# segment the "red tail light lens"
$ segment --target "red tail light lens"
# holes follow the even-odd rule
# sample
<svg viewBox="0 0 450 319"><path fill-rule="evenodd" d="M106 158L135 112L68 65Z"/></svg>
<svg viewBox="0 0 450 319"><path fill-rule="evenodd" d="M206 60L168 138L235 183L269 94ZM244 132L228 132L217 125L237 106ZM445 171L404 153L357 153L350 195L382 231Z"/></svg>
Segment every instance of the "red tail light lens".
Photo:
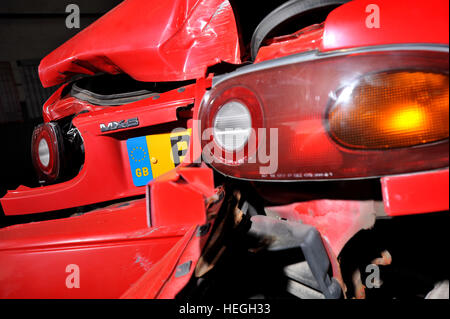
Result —
<svg viewBox="0 0 450 319"><path fill-rule="evenodd" d="M448 46L419 46L363 49L352 51L342 51L321 55L315 53L294 55L245 67L216 80L211 90L202 103L199 114L202 132L213 125L213 120L217 113L219 99L224 104L228 101L241 99L241 94L235 87L241 87L260 104L260 124L252 123L253 129L257 131L256 156L252 157L243 152L234 152L233 161L224 161L222 152L213 152L207 139L202 140L204 154L214 168L226 175L253 180L317 180L373 177L434 169L448 166ZM263 129L263 139L259 133L259 128ZM252 120L255 115L249 107ZM272 165L271 169L262 169Z"/></svg>
<svg viewBox="0 0 450 319"><path fill-rule="evenodd" d="M55 181L59 176L61 168L61 160L62 146L60 134L58 126L53 123L45 123L36 127L33 133L31 145L32 157L33 164L41 182L50 183Z"/></svg>

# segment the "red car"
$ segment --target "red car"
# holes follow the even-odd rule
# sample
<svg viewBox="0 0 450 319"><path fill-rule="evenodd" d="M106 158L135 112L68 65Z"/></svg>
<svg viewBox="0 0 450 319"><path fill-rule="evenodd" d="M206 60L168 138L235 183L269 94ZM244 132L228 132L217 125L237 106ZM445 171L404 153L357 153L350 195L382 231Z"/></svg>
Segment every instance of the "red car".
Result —
<svg viewBox="0 0 450 319"><path fill-rule="evenodd" d="M0 228L0 298L167 298L216 299L231 295L243 298L353 298L376 297L448 298L448 264L443 255L449 208L448 1L291 0L275 8L250 32L244 21L251 16L237 2L225 0L188 0L159 2L126 0L43 59L38 70L43 87L61 85L43 106L44 123L35 128L32 138L32 158L42 187L11 190L0 200L6 216L53 212L52 219Z"/></svg>

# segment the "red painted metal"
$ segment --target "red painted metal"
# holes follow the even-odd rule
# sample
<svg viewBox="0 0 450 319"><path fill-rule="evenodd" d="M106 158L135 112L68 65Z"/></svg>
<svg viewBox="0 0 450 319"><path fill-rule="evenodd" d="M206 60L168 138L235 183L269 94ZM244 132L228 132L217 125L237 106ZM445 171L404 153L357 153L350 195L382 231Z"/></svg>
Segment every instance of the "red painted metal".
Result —
<svg viewBox="0 0 450 319"><path fill-rule="evenodd" d="M280 217L292 221L300 221L306 224L316 227L321 234L323 239L327 242L335 256L338 256L340 252L348 240L360 230L368 228L374 224L376 215L379 210L380 203L372 201L340 200L322 200L317 200L294 203L289 205L270 207L267 209Z"/></svg>
<svg viewBox="0 0 450 319"><path fill-rule="evenodd" d="M176 0L162 3L139 0L126 0L102 18L46 57L40 65L40 77L45 87L68 81L74 74L125 73L140 81L173 81L189 79L199 79L195 85L188 86L184 92L172 91L161 94L159 99L150 98L120 107L97 106L69 97L60 97L64 85L44 104L44 121L52 121L87 110L72 121L83 137L86 156L84 166L76 178L63 183L33 189L21 186L0 200L7 216L48 211L80 206L147 193L147 198L118 204L73 217L7 227L0 230L0 298L174 298L191 277L209 234L197 237L198 227L207 221L207 199L215 194L212 169L204 167L186 167L187 163L153 181L146 187L134 187L129 169L125 138L119 133L100 132L99 124L135 117L139 117L140 127L150 130L177 121L177 108L194 103L193 120L188 120L188 127L193 128L193 140L187 158L194 162L200 155L197 122L199 105L207 88L211 86L211 78L203 79L207 67L221 61L240 63L238 37L232 10L227 0ZM437 0L416 2L379 0L381 29L370 29L365 26L366 6L374 1L355 0L334 10L324 24L306 28L291 36L276 38L269 46L261 48L256 63L295 53L313 50L329 51L363 46L399 43L448 43L448 2ZM305 223L316 227L320 232L332 264L334 277L342 281L337 257L345 245L358 231L372 226L376 215L384 212L377 201L317 200L267 208L280 217ZM391 216L448 210L448 168L443 170L381 178L385 213ZM80 288L66 288L67 275L66 268L70 263L80 267ZM177 267L191 261L189 271L179 277L175 276ZM410 21L405 29L405 18ZM133 132L136 128L121 130Z"/></svg>
<svg viewBox="0 0 450 319"><path fill-rule="evenodd" d="M188 152L186 155L184 162L187 164L190 163L195 163L197 164L202 162L201 134L202 135L200 122L198 120L199 116L199 111L201 103L207 89L211 88L212 82L212 74L208 78L204 79L199 79L196 84L195 99L193 110L191 141Z"/></svg>
<svg viewBox="0 0 450 319"><path fill-rule="evenodd" d="M147 272L129 289L120 297L123 299L153 299L157 298L160 291L169 278L174 274L176 266L179 260L180 256L183 252L196 233L197 226L193 224L184 236L158 263Z"/></svg>
<svg viewBox="0 0 450 319"><path fill-rule="evenodd" d="M159 99L150 98L128 104L124 107L106 107L99 110L81 114L73 120L73 124L80 132L84 142L85 154L85 161L82 169L76 177L66 182L37 188L28 188L22 187L8 193L0 200L5 214L10 215L17 215L50 211L80 206L132 196L145 194L145 187L135 187L132 181L126 145L126 139L117 135L100 131L99 124L131 118L138 117L140 126L123 130L119 132L144 128L177 121L177 109L194 103L195 84L189 86L182 92L175 90L161 94ZM70 113L79 107L75 106L71 111L63 111ZM63 99L55 103L56 109L59 104Z"/></svg>
<svg viewBox="0 0 450 319"><path fill-rule="evenodd" d="M183 265L189 264L190 266L188 272L180 276L176 276L176 272L172 273L158 294L158 299L171 299L175 298L178 293L184 288L192 276L194 272L198 262L201 256L202 251L210 234L212 225L210 226L210 230L202 236L198 236L198 232L199 228L196 228L196 233L188 244L178 260L177 267L175 270L179 267Z"/></svg>
<svg viewBox="0 0 450 319"><path fill-rule="evenodd" d="M375 2L371 0L359 0L349 2L333 10L328 16L325 22L321 51L328 51L346 49L367 46L408 43L426 43L449 44L449 30L448 26L449 16L449 0L414 1L406 0L379 0ZM379 7L380 21L380 28L370 28L366 26L366 21L374 11L367 6L375 4Z"/></svg>
<svg viewBox="0 0 450 319"><path fill-rule="evenodd" d="M86 74L91 75L101 72L114 74L125 73L137 80L150 82L175 81L204 77L207 67L221 62L240 63L240 55L237 30L232 8L227 0L174 0L168 1L126 0L44 58L39 67L40 78L45 88L64 82L76 74Z"/></svg>
<svg viewBox="0 0 450 319"><path fill-rule="evenodd" d="M109 106L99 106L90 104L87 102L68 96L63 97L62 92L67 85L68 84L64 84L50 96L50 98L44 103L43 108L43 118L45 122L55 121L65 117L77 114L83 111L90 111L88 112L103 110Z"/></svg>
<svg viewBox="0 0 450 319"><path fill-rule="evenodd" d="M323 33L323 24L307 27L291 35L283 36L272 39L272 41L269 45L261 47L255 60L256 63L302 52L315 50L319 49L322 41Z"/></svg>
<svg viewBox="0 0 450 319"><path fill-rule="evenodd" d="M218 192L214 190L212 170L206 167L178 167L148 184L149 204L148 208L152 227L186 224L192 225L183 238L153 267L120 297L125 299L160 298L173 298L185 285L191 276L200 256L211 228L203 235L198 232L199 226L207 223L207 217L208 199ZM189 264L189 268L186 273L176 276L176 265Z"/></svg>
<svg viewBox="0 0 450 319"><path fill-rule="evenodd" d="M294 203L289 205L282 206L268 207L267 210L272 214L290 221L298 221L315 227L320 233L332 267L333 273L333 277L338 280L343 290L346 291L345 284L342 277L338 256L347 242L357 233L361 230L370 228L374 225L376 216L380 211L380 203L372 201L340 200L326 200L324 199Z"/></svg>
<svg viewBox="0 0 450 319"><path fill-rule="evenodd" d="M422 43L449 44L449 30L448 26L449 16L449 2L445 0L416 1L412 4L410 0L381 0L376 2L369 0L358 0L347 3L333 10L323 24L307 27L293 34L272 39L271 43L265 47L261 47L256 58L256 63L297 53L314 50L322 51L322 52L370 46L409 43ZM366 21L373 11L366 11L367 5L375 4L379 7L380 19L380 28L370 28L366 27Z"/></svg>
<svg viewBox="0 0 450 319"><path fill-rule="evenodd" d="M127 202L90 212L82 216L18 225L0 229L0 298L116 298L123 294L131 285L156 264L191 229L193 225L170 225L147 228L146 206L145 199ZM78 265L80 272L80 288L67 288L66 279L71 274L66 272L66 267L71 264Z"/></svg>
<svg viewBox="0 0 450 319"><path fill-rule="evenodd" d="M406 215L444 211L449 211L449 168L441 170L394 176L389 176L381 178L382 191L385 210L387 214L391 216Z"/></svg>
<svg viewBox="0 0 450 319"><path fill-rule="evenodd" d="M124 298L155 298L164 287L162 298L175 295L186 283L192 273L208 235L197 236L198 226L206 222L206 199L215 194L212 170L205 167L196 168L178 167L175 174L159 178L150 184L150 189L157 189L161 185L170 185L171 189L159 194L150 202L157 206L158 210L152 213L152 220L158 221L148 228L148 201L143 199L117 204L90 212L84 215L67 218L7 227L0 230L0 298L116 298L120 296ZM66 273L66 266L75 264L80 269L80 288L68 288L65 283L70 273ZM171 278L176 264L191 261L191 267L188 273L175 279ZM177 210L177 203L182 203L185 207ZM172 215L172 219L157 218ZM193 186L188 182L194 179Z"/></svg>
<svg viewBox="0 0 450 319"><path fill-rule="evenodd" d="M149 200L150 222L152 226L179 224L180 222L192 224L203 224L206 222L205 203L205 199L214 194L214 184L212 170L206 167L197 168L181 166L161 176L157 179L149 183L147 192Z"/></svg>

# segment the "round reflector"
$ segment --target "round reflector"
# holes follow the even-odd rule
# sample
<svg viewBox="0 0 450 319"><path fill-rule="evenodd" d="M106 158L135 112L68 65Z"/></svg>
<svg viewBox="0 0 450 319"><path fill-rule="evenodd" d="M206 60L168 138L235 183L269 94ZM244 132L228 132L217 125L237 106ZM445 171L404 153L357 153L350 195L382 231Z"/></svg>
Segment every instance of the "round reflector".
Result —
<svg viewBox="0 0 450 319"><path fill-rule="evenodd" d="M250 113L247 107L242 103L236 100L234 100L224 104L224 105L220 107L213 121L213 132L215 141L219 146L228 151L233 151L241 149L244 147L250 135L252 126L252 122Z"/></svg>
<svg viewBox="0 0 450 319"><path fill-rule="evenodd" d="M55 123L45 123L36 127L33 132L31 146L32 158L33 164L38 175L40 182L49 183L56 181L60 174L61 166L62 141L59 128Z"/></svg>
<svg viewBox="0 0 450 319"><path fill-rule="evenodd" d="M50 159L50 152L48 144L45 138L41 138L40 142L39 140L38 151L39 159L42 165L46 167L48 166Z"/></svg>

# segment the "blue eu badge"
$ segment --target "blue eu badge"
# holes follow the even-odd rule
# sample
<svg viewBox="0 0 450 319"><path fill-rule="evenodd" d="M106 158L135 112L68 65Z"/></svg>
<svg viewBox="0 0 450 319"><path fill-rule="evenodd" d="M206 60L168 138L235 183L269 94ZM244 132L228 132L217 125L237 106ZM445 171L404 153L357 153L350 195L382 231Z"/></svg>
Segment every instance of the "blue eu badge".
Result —
<svg viewBox="0 0 450 319"><path fill-rule="evenodd" d="M145 135L141 137L133 138L127 140L127 147L131 170L132 174L133 182L135 186L142 186L146 184L153 179L149 154Z"/></svg>

